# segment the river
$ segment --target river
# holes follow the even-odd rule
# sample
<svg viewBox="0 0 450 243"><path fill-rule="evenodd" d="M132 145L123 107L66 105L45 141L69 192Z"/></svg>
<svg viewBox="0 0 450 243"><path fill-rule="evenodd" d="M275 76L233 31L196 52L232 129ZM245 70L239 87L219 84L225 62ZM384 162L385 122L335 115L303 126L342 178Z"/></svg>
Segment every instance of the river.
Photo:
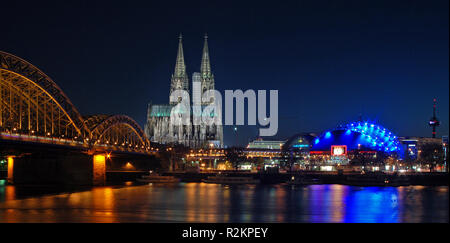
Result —
<svg viewBox="0 0 450 243"><path fill-rule="evenodd" d="M308 223L375 222L391 223L410 222L449 222L449 192L447 186L437 187L414 186L400 187L359 187L340 185L313 185L304 187L281 185L251 185L229 186L200 183L180 183L176 185L136 185L129 183L122 185L88 188L70 192L64 192L47 188L7 186L0 182L0 222L304 222Z"/></svg>

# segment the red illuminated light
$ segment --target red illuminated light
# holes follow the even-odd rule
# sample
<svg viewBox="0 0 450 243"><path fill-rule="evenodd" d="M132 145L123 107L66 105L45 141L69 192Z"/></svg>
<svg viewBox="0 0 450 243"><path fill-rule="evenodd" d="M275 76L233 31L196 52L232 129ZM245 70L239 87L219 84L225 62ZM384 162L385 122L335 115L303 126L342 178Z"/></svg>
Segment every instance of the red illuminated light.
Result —
<svg viewBox="0 0 450 243"><path fill-rule="evenodd" d="M331 148L331 155L336 156L346 156L347 154L347 146L345 145L332 145Z"/></svg>

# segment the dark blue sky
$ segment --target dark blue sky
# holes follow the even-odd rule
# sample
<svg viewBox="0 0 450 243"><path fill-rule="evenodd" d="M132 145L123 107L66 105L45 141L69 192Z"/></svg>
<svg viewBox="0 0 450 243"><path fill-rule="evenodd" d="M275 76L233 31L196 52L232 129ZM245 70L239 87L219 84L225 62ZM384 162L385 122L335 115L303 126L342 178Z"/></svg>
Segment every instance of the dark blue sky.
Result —
<svg viewBox="0 0 450 243"><path fill-rule="evenodd" d="M319 132L345 122L357 119L360 115L379 122L400 136L430 136L431 130L426 124L432 114L432 98L438 98L438 116L443 124L438 129L438 136L447 135L449 130L449 4L448 0L422 1L311 1L280 2L274 1L148 1L144 2L120 1L117 5L109 2L93 4L89 1L45 3L1 3L2 29L0 33L0 49L28 60L53 78L83 114L127 114L143 126L145 122L147 103L168 103L170 76L174 69L179 32L183 33L186 64L189 75L199 70L204 32L208 33L212 67L216 80L216 88L222 91L226 89L279 89L280 122L278 138L285 138L297 132ZM245 144L257 134L257 127L239 129L239 143ZM226 145L235 144L236 138L228 126L224 131Z"/></svg>

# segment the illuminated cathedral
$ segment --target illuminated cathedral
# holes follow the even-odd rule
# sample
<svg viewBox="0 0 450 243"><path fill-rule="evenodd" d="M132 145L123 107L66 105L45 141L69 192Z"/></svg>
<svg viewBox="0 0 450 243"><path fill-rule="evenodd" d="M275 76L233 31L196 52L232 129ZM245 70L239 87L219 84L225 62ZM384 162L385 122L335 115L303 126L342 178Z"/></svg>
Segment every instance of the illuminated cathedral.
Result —
<svg viewBox="0 0 450 243"><path fill-rule="evenodd" d="M190 124L182 125L174 125L170 123L170 116L172 108L177 105L179 101L172 101L168 104L148 104L147 121L145 125L145 133L151 142L163 144L181 144L193 148L211 147L211 146L220 148L223 147L223 127L220 125L210 125L206 124L202 121L199 125L192 124L193 119L190 119ZM214 90L215 86L214 74L211 72L211 68L207 38L206 34L205 36L200 68L200 72L193 73L192 86L197 85L201 87L200 92L204 92L207 90ZM187 75L182 42L182 37L180 34L178 50L174 72L171 78L170 93L169 98L175 90L184 90L188 92L191 98L194 96L190 92L188 75ZM213 104L216 100L212 99L207 102L202 101L201 104L202 107ZM196 114L191 110L190 113L191 117Z"/></svg>

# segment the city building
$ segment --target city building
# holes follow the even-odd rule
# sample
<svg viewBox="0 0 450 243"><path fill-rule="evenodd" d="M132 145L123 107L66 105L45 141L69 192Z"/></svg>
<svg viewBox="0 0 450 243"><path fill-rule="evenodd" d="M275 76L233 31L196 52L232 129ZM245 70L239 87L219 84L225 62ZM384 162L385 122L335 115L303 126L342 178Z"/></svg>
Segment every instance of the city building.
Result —
<svg viewBox="0 0 450 243"><path fill-rule="evenodd" d="M261 149L276 150L280 150L282 146L286 141L274 141L264 140L260 138L257 139L253 141L248 144L247 149Z"/></svg>
<svg viewBox="0 0 450 243"><path fill-rule="evenodd" d="M145 125L145 133L151 142L163 144L182 144L186 146L194 148L211 147L211 146L219 148L223 147L223 127L220 125L212 125L206 124L203 120L198 118L202 116L202 112L197 109L193 110L193 106L190 99L190 120L188 124L182 125L176 125L171 123L171 111L178 115L182 115L186 111L179 109L173 109L183 98L178 96L178 99L170 101L169 104L149 104L147 114L147 121ZM211 68L207 37L205 34L204 44L201 61L200 72L193 73L193 87L198 85L202 94L208 90L213 90L215 87L215 80ZM175 90L183 90L190 94L189 81L184 59L184 55L181 34L180 36L175 68L171 78L170 91L169 97L176 94ZM215 104L215 98L208 101L198 101L202 110L206 106ZM199 97L197 93L192 93L189 97ZM198 119L199 123L193 123L194 119ZM198 90L192 89L192 92L198 92ZM210 114L213 116L218 114Z"/></svg>
<svg viewBox="0 0 450 243"><path fill-rule="evenodd" d="M314 166L320 166L321 170L337 170L339 167L345 169L345 166L364 166L371 165L374 170L381 170L380 165L383 161L389 157L398 157L401 153L401 147L398 138L390 131L378 124L370 122L357 121L340 126L332 130L326 131L316 138L313 143L310 154L310 164Z"/></svg>
<svg viewBox="0 0 450 243"><path fill-rule="evenodd" d="M398 137L392 132L380 125L369 121L357 121L326 130L319 134L309 133L302 133L296 134L285 140L264 140L260 138L253 140L242 150L242 154L245 158L239 162L238 169L248 171L277 171L281 172L290 170L297 171L350 171L357 172L366 171L405 172L418 172L445 171L446 167L448 144L448 137L437 138L421 137ZM214 149L204 150L192 153L188 157L190 161L196 161L207 168L214 169L235 169L231 166L223 166L229 162L224 153L215 155ZM421 157L422 152L431 145L436 156L441 156L439 151L435 151L436 146L442 146L444 165L438 157L434 166L432 161Z"/></svg>
<svg viewBox="0 0 450 243"><path fill-rule="evenodd" d="M317 135L313 133L299 133L301 134L296 134L288 139L285 143L282 148L283 152L283 156L282 160L285 165L292 165L292 170L304 170L309 169L310 153L311 148L312 150L313 142L317 136Z"/></svg>
<svg viewBox="0 0 450 243"><path fill-rule="evenodd" d="M309 153L309 152L312 147L313 141L317 136L316 134L312 133L299 133L301 134L296 134L288 139L283 146L284 151L285 150L297 152L305 152Z"/></svg>
<svg viewBox="0 0 450 243"><path fill-rule="evenodd" d="M445 150L445 145L446 137L441 138L443 139L438 138L420 137L400 137L399 140L403 148L402 151L404 151L403 158L406 160L416 160L421 158L420 155L422 150L424 146L432 144L438 145L442 145L444 150Z"/></svg>

